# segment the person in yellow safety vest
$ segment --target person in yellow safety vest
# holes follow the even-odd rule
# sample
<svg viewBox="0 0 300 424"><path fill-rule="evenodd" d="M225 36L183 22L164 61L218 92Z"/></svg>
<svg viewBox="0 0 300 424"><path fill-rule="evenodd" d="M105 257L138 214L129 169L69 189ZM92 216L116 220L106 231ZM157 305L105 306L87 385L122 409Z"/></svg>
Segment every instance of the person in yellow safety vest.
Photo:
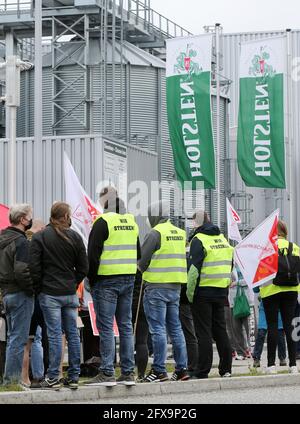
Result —
<svg viewBox="0 0 300 424"><path fill-rule="evenodd" d="M135 385L134 368L134 348L132 322L132 300L135 276L137 271L137 262L140 256L139 230L133 215L127 213L123 201L119 199L115 190L107 190L104 205L104 214L95 221L89 239L88 247L89 269L88 277L91 287L97 325L100 336L100 347L101 363L98 375L85 384L93 386L114 386L118 384ZM115 316L116 318L120 339L121 375L116 382L114 367L115 349L113 326Z"/></svg>
<svg viewBox="0 0 300 424"><path fill-rule="evenodd" d="M223 377L231 377L232 357L231 347L226 329L225 312L224 308L228 294L228 290L231 280L231 274L233 262L233 250L219 228L211 223L207 213L202 210L197 210L193 216L193 223L195 230L191 238L191 243L189 259L189 267L187 289L187 296L192 306L192 310L195 328L198 341L198 368L193 374L193 378L207 378L212 367L213 355L213 339L215 340L220 359L219 368L219 374Z"/></svg>
<svg viewBox="0 0 300 424"><path fill-rule="evenodd" d="M289 373L298 374L296 363L296 340L293 340L293 318L294 320L297 305L299 288L298 277L296 273L294 285L286 285L287 281L282 281L282 285L274 280L260 287L260 295L262 299L265 312L268 329L267 343L268 355L268 364L267 373L276 374L275 358L276 354L276 349L278 342L278 312L280 311L282 318L287 343L289 360ZM289 247L287 226L283 221L278 221L278 249L283 255L287 255ZM292 243L292 256L299 257L300 248L294 243ZM278 271L281 271L280 266Z"/></svg>
<svg viewBox="0 0 300 424"><path fill-rule="evenodd" d="M179 304L181 288L181 284L186 284L187 278L186 247L186 235L185 231L173 225L169 219L169 204L165 202L160 202L150 205L148 212L149 221L152 229L143 243L139 268L143 275L145 290L143 305L152 340L154 357L152 369L144 379L145 383L160 382L168 380L165 363L167 356L167 333L171 339L173 347L175 363L175 371L171 377L172 381L183 381L189 379L189 375L187 371L187 357L186 344L179 317Z"/></svg>

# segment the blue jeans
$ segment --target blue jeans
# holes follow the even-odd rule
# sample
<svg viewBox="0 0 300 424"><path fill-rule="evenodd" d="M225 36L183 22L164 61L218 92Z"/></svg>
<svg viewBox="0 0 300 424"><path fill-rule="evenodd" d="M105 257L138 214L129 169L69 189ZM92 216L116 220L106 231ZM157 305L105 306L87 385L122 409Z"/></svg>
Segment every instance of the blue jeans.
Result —
<svg viewBox="0 0 300 424"><path fill-rule="evenodd" d="M42 330L40 326L38 326L37 329L31 349L31 367L33 379L38 380L42 380L44 376L44 366L43 357L42 336Z"/></svg>
<svg viewBox="0 0 300 424"><path fill-rule="evenodd" d="M24 353L24 348L28 341L31 318L33 313L34 303L34 297L29 297L23 292L19 292L17 293L5 295L3 299L7 322L7 337L6 360L4 375L4 384L17 383L21 382L21 377Z"/></svg>
<svg viewBox="0 0 300 424"><path fill-rule="evenodd" d="M97 327L99 332L101 364L99 370L103 372L107 375L114 375L114 367L115 347L113 327L114 317L116 317L120 339L120 357L122 374L126 374L134 371L135 362L134 361L134 347L132 323L132 301L135 276L128 275L126 276L119 276L102 279L96 283L92 290L92 294L96 316Z"/></svg>
<svg viewBox="0 0 300 424"><path fill-rule="evenodd" d="M47 333L49 344L49 367L47 371L47 378L56 379L59 377L59 371L62 355L62 328L65 333L68 344L68 360L69 364L68 373L68 378L75 380L79 380L80 370L80 342L79 333L77 327L77 318L78 314L79 300L76 294L63 296L53 296L42 293L39 296L39 300L41 308L42 309L47 329Z"/></svg>
<svg viewBox="0 0 300 424"><path fill-rule="evenodd" d="M153 366L154 371L161 373L166 373L165 363L167 355L167 333L172 341L176 371L187 368L187 355L186 344L179 316L179 308L180 290L166 288L166 289L159 288L150 290L146 288L144 296L144 310L148 323L153 345L153 351L154 355Z"/></svg>
<svg viewBox="0 0 300 424"><path fill-rule="evenodd" d="M261 355L262 353L265 340L267 333L267 329L258 329L258 331L257 335L253 352L253 358L259 360L261 359ZM278 333L278 356L280 360L285 360L286 358L286 346L284 330L279 328Z"/></svg>

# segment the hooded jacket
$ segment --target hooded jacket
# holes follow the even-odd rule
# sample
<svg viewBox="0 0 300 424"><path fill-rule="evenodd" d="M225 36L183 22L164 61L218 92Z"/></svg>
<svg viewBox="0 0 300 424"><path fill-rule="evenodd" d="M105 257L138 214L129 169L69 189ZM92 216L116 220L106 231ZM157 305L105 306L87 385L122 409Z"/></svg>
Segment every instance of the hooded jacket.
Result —
<svg viewBox="0 0 300 424"><path fill-rule="evenodd" d="M28 264L29 262L29 243L24 232L14 227L9 227L0 233L0 287L3 295L14 293L23 292L30 296L34 294L33 282L31 278Z"/></svg>
<svg viewBox="0 0 300 424"><path fill-rule="evenodd" d="M189 281L196 278L196 287L194 295L194 301L198 296L205 297L222 297L227 298L228 294L228 288L207 287L203 287L199 286L201 271L206 254L204 247L202 243L199 239L194 236L199 233L211 236L219 236L221 233L219 227L211 223L207 223L197 228L190 238L191 241L190 252L188 260L189 277L188 278ZM191 266L198 271L198 276L194 277L190 271ZM191 286L194 284L192 282Z"/></svg>
<svg viewBox="0 0 300 424"><path fill-rule="evenodd" d="M146 271L150 264L152 257L155 252L161 248L161 234L153 228L158 225L166 222L169 220L168 213L168 206L167 202L161 201L160 202L150 205L148 209L148 219L152 229L149 233L145 238L144 242L141 249L141 258L139 262L139 269L142 273ZM147 283L147 289L152 288L164 288L181 289L181 284L173 284L175 283L167 284L155 284Z"/></svg>

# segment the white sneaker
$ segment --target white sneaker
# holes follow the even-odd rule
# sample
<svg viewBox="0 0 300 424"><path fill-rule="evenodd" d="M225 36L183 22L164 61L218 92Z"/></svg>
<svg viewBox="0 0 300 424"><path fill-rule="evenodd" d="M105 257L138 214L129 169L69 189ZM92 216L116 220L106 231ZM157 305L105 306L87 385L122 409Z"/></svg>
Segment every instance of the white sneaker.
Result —
<svg viewBox="0 0 300 424"><path fill-rule="evenodd" d="M235 360L244 360L247 358L241 355L236 355L235 358Z"/></svg>
<svg viewBox="0 0 300 424"><path fill-rule="evenodd" d="M228 372L223 375L222 374L222 378L230 378L231 377L231 373Z"/></svg>
<svg viewBox="0 0 300 424"><path fill-rule="evenodd" d="M267 367L266 372L268 374L277 374L276 366L269 366L271 367Z"/></svg>
<svg viewBox="0 0 300 424"><path fill-rule="evenodd" d="M293 367L289 367L289 373L294 374L298 374L298 370L297 366L291 366Z"/></svg>

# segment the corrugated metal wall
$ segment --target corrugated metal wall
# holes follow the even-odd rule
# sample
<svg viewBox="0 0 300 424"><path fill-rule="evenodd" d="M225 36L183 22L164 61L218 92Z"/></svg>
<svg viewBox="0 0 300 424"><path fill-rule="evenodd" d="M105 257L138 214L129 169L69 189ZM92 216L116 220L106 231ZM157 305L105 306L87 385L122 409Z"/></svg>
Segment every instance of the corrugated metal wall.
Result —
<svg viewBox="0 0 300 424"><path fill-rule="evenodd" d="M75 171L83 186L92 199L96 200L96 187L99 182L104 180L102 161L103 155L103 140L111 140L100 136L72 136L68 137L47 137L42 140L41 156L39 162L34 162L34 158L36 146L32 138L17 138L17 202L27 202L33 205L35 218L40 217L47 221L52 203L58 200L65 200L65 195L63 161L63 152L67 153L74 167ZM155 153L143 150L136 147L127 145L128 156L127 161L128 183L139 180L145 182L149 188L149 194L151 181L158 181L158 170L157 157ZM0 139L0 203L6 204L8 200L7 190L8 166L7 168L8 143L6 139ZM146 218L138 217L142 238L147 233ZM34 194L36 189L41 191L41 196L37 199ZM148 201L150 202L150 193Z"/></svg>
<svg viewBox="0 0 300 424"><path fill-rule="evenodd" d="M103 65L99 64L88 66L90 85L89 113L87 118L88 128L84 127L79 121L85 121L83 104L74 111L73 115L63 120L56 129L58 136L82 135L91 133L98 134L105 133L137 146L159 153L160 181L175 182L175 173L172 148L169 137L167 114L165 64L160 62L161 67L148 65L148 58L144 59L145 66L131 63L122 66L122 73L120 64L115 64L115 106L113 111L112 64L106 66L107 78L106 94L107 102L107 110L105 130L101 125L103 113L103 85L101 81L103 74ZM22 74L22 105L18 114L18 136L33 136L34 103L33 88L33 81L34 71L29 71L27 78ZM43 129L44 135L52 135L52 107L51 103L52 89L51 66L43 66ZM222 184L221 207L221 219L223 229L225 224L225 163L227 147L226 128L227 100L221 98L221 136L222 140L221 157L221 180ZM78 98L84 93L84 78L79 78L74 87L79 93L70 88L66 89L59 97L61 106L67 110L71 110L78 102ZM77 79L82 73L82 69L77 65L60 66L60 75L67 85ZM216 194L206 191L206 207L213 219L216 220ZM170 198L169 189L162 188L162 198L171 201L171 209L175 208L173 190ZM215 123L215 99L212 103ZM114 132L112 127L113 115L115 122ZM120 128L121 114L122 107L122 128ZM60 118L61 113L57 113L56 120Z"/></svg>

